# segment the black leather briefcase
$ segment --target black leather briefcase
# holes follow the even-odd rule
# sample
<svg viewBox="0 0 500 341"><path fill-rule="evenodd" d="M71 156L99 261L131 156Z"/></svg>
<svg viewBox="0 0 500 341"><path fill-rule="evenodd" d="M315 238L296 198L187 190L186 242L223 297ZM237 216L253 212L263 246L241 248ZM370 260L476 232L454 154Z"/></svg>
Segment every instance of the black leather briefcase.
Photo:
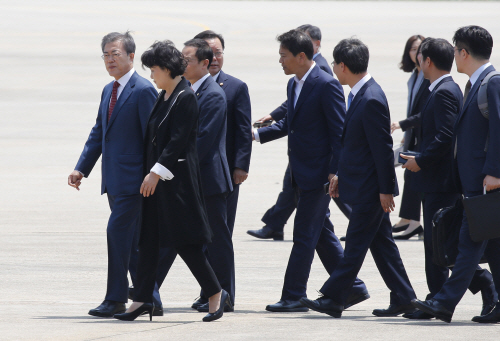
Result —
<svg viewBox="0 0 500 341"><path fill-rule="evenodd" d="M463 203L467 217L471 239L476 242L492 239L500 237L500 191L497 191L479 196L464 198Z"/></svg>
<svg viewBox="0 0 500 341"><path fill-rule="evenodd" d="M463 210L462 201L460 198L454 206L442 208L436 212L433 218L432 240L433 254L433 262L439 266L448 267L453 267L458 253L458 249L459 235L463 217Z"/></svg>

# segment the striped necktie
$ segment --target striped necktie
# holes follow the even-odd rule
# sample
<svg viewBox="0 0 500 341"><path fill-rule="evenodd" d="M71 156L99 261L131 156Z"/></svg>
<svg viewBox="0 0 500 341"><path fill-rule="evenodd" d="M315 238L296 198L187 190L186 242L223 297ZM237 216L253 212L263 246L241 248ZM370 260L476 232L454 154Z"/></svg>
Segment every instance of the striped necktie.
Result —
<svg viewBox="0 0 500 341"><path fill-rule="evenodd" d="M108 123L109 121L111 116L114 108L116 104L117 100L117 90L120 85L116 80L113 85L112 94L109 108L108 113Z"/></svg>

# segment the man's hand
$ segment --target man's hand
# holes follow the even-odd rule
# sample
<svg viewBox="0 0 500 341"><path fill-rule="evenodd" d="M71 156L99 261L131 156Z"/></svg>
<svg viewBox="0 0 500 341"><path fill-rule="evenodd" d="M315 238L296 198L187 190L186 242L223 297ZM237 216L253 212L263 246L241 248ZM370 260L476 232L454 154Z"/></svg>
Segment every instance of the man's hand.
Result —
<svg viewBox="0 0 500 341"><path fill-rule="evenodd" d="M395 204L394 202L393 195L391 194L380 194L380 198L382 209L383 207L384 212L390 212L394 211Z"/></svg>
<svg viewBox="0 0 500 341"><path fill-rule="evenodd" d="M330 184L329 189L329 193L330 197L334 198L338 198L339 197L338 184L338 177L334 174L330 174L329 177Z"/></svg>
<svg viewBox="0 0 500 341"><path fill-rule="evenodd" d="M417 172L421 170L421 169L418 165L415 159L415 156L403 155L400 156L408 161L406 163L402 165L402 169L403 168L407 169L413 172Z"/></svg>
<svg viewBox="0 0 500 341"><path fill-rule="evenodd" d="M274 120L272 116L271 115L267 115L261 118L256 121L257 122L261 123L269 120Z"/></svg>
<svg viewBox="0 0 500 341"><path fill-rule="evenodd" d="M484 178L483 182L483 186L486 186L486 191L491 191L495 189L500 188L500 178L493 177L493 176L488 175Z"/></svg>
<svg viewBox="0 0 500 341"><path fill-rule="evenodd" d="M233 172L233 180L235 184L240 184L244 182L247 178L248 177L248 173L243 170L239 168L235 168Z"/></svg>
<svg viewBox="0 0 500 341"><path fill-rule="evenodd" d="M400 124L399 126L399 122L393 122L391 125L391 135L395 130L400 129L401 129Z"/></svg>
<svg viewBox="0 0 500 341"><path fill-rule="evenodd" d="M75 170L68 176L68 185L75 188L79 191L79 186L81 185L81 181L83 177L83 175L79 172Z"/></svg>
<svg viewBox="0 0 500 341"><path fill-rule="evenodd" d="M160 176L155 173L151 172L150 172L144 179L140 189L140 194L141 194L145 197L149 197L149 196L154 194L155 190L156 187L160 178Z"/></svg>

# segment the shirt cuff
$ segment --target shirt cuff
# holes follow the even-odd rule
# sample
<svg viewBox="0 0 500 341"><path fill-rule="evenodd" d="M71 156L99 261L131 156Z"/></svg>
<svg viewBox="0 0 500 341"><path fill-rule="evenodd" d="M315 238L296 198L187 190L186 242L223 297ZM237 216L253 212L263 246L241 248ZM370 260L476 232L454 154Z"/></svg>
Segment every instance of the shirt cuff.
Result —
<svg viewBox="0 0 500 341"><path fill-rule="evenodd" d="M78 170L75 171L79 172L84 178L85 176L85 174Z"/></svg>
<svg viewBox="0 0 500 341"><path fill-rule="evenodd" d="M260 142L260 138L259 136L258 129L254 129L253 132L255 141L258 142Z"/></svg>
<svg viewBox="0 0 500 341"><path fill-rule="evenodd" d="M168 169L159 163L157 163L152 167L151 172L152 172L160 176L160 179L164 181L167 180L171 180L174 176Z"/></svg>

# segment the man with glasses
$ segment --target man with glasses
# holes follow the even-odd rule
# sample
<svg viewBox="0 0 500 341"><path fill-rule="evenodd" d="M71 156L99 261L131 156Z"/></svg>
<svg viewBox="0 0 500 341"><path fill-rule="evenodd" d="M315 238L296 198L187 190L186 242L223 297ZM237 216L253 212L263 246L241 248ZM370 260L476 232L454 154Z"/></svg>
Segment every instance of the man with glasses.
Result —
<svg viewBox="0 0 500 341"><path fill-rule="evenodd" d="M135 52L135 43L129 32L122 33L112 32L103 37L101 45L106 69L115 80L105 86L101 96L101 100L95 125L92 129L74 171L68 176L68 184L78 190L83 177L88 177L99 158L102 154L102 177L101 194L107 193L111 214L107 226L108 266L107 290L104 302L96 308L89 311L90 315L101 317L111 317L115 314L124 312L128 294L128 281L127 274L129 270L134 282L137 259L137 247L141 213L141 196L139 192L142 183L143 151L143 141L149 114L157 97L157 92L149 81L137 74L133 67ZM163 314L161 308L156 314Z"/></svg>

